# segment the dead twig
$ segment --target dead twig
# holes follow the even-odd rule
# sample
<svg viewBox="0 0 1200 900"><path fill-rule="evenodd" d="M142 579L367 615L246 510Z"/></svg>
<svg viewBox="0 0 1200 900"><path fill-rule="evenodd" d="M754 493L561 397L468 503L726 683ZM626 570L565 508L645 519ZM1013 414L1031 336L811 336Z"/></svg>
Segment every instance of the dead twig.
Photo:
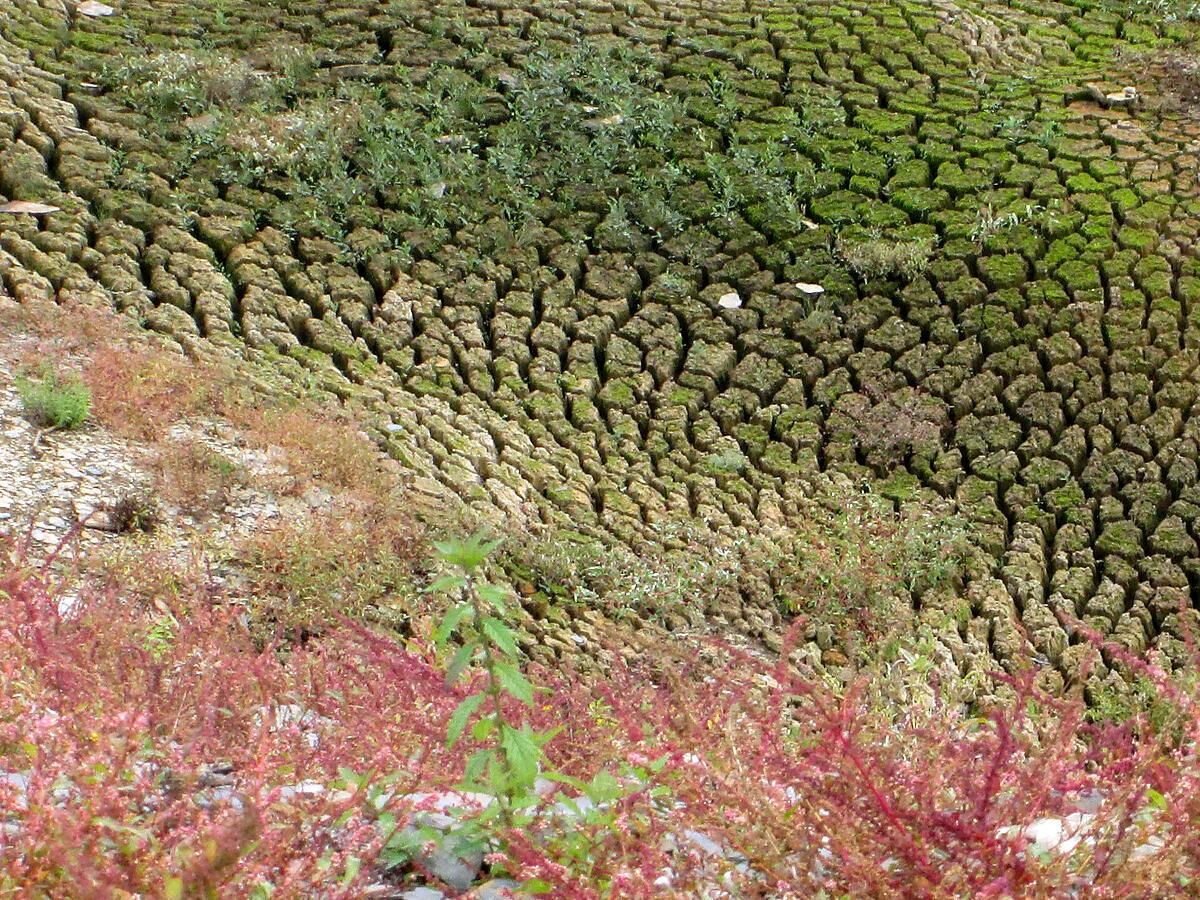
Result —
<svg viewBox="0 0 1200 900"><path fill-rule="evenodd" d="M61 430L61 426L56 425L41 429L36 432L31 445L31 452L34 457L41 457L41 452L40 445L43 438L53 432Z"/></svg>

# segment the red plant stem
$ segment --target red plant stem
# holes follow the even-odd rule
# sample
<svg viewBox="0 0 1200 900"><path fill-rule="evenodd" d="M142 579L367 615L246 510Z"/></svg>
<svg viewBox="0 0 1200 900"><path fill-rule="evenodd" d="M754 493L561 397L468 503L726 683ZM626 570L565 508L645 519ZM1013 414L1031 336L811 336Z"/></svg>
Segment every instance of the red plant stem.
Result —
<svg viewBox="0 0 1200 900"><path fill-rule="evenodd" d="M916 857L916 861L926 878L935 884L939 882L940 878L936 870L931 867L927 857L896 814L888 800L870 775L843 729L838 728L836 735L840 750L851 763L864 783L881 812L896 831L900 834Z"/></svg>

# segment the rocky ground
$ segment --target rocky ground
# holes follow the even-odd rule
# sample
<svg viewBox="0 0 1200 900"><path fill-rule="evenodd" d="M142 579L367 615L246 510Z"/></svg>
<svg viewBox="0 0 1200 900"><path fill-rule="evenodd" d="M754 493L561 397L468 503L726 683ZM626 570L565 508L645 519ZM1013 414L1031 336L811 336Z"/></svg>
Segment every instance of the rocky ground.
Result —
<svg viewBox="0 0 1200 900"><path fill-rule="evenodd" d="M1034 656L1068 680L1085 652L1059 615L1074 616L1139 652L1153 645L1182 659L1181 616L1199 575L1196 405L1200 339L1195 92L1184 19L1100 2L687 3L393 2L126 2L112 5L0 0L0 198L55 206L53 213L0 212L0 294L10 300L111 305L185 346L213 344L272 367L305 389L358 405L375 438L423 485L455 494L476 515L511 528L559 525L641 554L697 542L670 527L685 519L715 545L746 547L748 538L790 534L812 515L809 498L829 480L962 522L971 546L954 578L915 581L908 599L921 614L947 613L946 643L965 672ZM124 470L78 449L98 436L50 436L38 457L6 394L4 441L18 444L5 512L37 509L44 542L63 528L74 492L87 504ZM707 614L757 639L777 635L790 587L777 566L746 565ZM53 465L46 489L22 487Z"/></svg>
<svg viewBox="0 0 1200 900"><path fill-rule="evenodd" d="M182 416L177 410L161 442L150 442L114 432L94 417L78 428L51 428L30 415L16 384L20 374L38 370L32 361L44 356L46 344L21 323L20 310L5 309L7 333L0 340L0 528L15 539L30 563L52 562L60 568L98 559L135 542L149 554L160 553L179 562L215 546L235 546L253 534L305 518L331 506L333 495L316 487L295 497L272 489L271 478L287 472L278 448L263 451L249 446L235 425L217 417ZM178 477L177 462L163 457L166 447L198 443L246 475L222 500L217 514L205 514L162 491L163 477ZM84 357L67 352L54 355L61 365L86 366ZM137 339L119 345L123 351L136 352ZM146 516L144 524L137 523L136 515Z"/></svg>
<svg viewBox="0 0 1200 900"><path fill-rule="evenodd" d="M6 529L29 538L38 556L52 551L77 533L77 522L90 516L99 526L99 510L114 499L139 488L146 480L135 464L139 449L95 430L48 433L28 420L13 382L13 371L6 365L0 368L0 493L0 516ZM86 539L99 540L98 531L87 529L81 535Z"/></svg>

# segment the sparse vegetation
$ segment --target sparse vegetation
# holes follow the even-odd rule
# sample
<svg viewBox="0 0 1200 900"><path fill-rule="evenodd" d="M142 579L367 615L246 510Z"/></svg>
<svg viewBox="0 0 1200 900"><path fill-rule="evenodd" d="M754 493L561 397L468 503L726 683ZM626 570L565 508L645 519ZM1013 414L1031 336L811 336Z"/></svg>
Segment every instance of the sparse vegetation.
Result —
<svg viewBox="0 0 1200 900"><path fill-rule="evenodd" d="M54 428L67 429L77 428L86 422L91 410L91 393L77 373L60 371L48 365L41 368L35 376L25 375L18 378L16 385L25 413L38 424Z"/></svg>
<svg viewBox="0 0 1200 900"><path fill-rule="evenodd" d="M869 492L840 494L811 509L811 524L800 532L777 541L766 542L762 551L751 556L750 566L771 564L778 576L780 600L789 614L802 616L811 627L828 636L820 639L824 650L836 648L849 664L870 666L884 661L917 625L914 598L931 591L959 586L970 551L966 524L944 507L904 503L898 513L892 501Z"/></svg>
<svg viewBox="0 0 1200 900"><path fill-rule="evenodd" d="M417 602L418 575L416 565L422 547L416 529L393 509L381 504L315 511L302 522L285 523L263 530L249 539L244 546L233 548L246 575L250 631L265 642L306 640L322 633L343 618L375 622L400 634L411 634L414 619L425 615L426 604Z"/></svg>
<svg viewBox="0 0 1200 900"><path fill-rule="evenodd" d="M149 533L155 530L161 520L161 512L153 495L145 491L130 491L120 496L108 506L108 512L111 528L117 533L122 534L136 532Z"/></svg>
<svg viewBox="0 0 1200 900"><path fill-rule="evenodd" d="M980 210L970 236L973 241L981 244L996 235L1021 225L1044 228L1052 228L1055 220L1054 211L1035 204L1026 204L1023 208L999 214L990 207L985 207Z"/></svg>
<svg viewBox="0 0 1200 900"><path fill-rule="evenodd" d="M900 239L887 238L877 233L854 237L843 235L838 237L835 247L836 256L856 275L862 278L884 278L896 276L909 281L925 271L934 253L935 243L932 238Z"/></svg>

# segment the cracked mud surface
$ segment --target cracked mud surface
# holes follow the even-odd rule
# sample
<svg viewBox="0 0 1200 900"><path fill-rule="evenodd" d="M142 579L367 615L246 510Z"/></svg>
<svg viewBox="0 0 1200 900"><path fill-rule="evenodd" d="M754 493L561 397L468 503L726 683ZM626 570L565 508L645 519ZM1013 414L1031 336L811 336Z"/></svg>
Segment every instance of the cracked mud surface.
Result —
<svg viewBox="0 0 1200 900"><path fill-rule="evenodd" d="M1164 53L1188 37L1180 25L1157 29L1106 4L1041 2L649 3L429 2L122 2L111 17L70 16L59 1L0 0L0 198L52 203L60 212L0 220L0 294L14 300L113 305L186 345L209 341L274 363L293 380L372 408L379 440L425 484L450 489L482 514L519 524L562 525L635 548L671 544L671 523L686 519L721 540L787 535L823 483L868 487L900 506L950 503L973 544L963 584L913 592L918 609L948 611L958 627L944 638L964 668L1035 654L1069 676L1084 651L1057 619L1064 611L1135 649L1180 650L1181 617L1200 578L1200 429L1193 414L1200 384L1199 123L1192 118L1189 74ZM777 626L780 585L770 569L743 572L731 625L754 635Z"/></svg>

